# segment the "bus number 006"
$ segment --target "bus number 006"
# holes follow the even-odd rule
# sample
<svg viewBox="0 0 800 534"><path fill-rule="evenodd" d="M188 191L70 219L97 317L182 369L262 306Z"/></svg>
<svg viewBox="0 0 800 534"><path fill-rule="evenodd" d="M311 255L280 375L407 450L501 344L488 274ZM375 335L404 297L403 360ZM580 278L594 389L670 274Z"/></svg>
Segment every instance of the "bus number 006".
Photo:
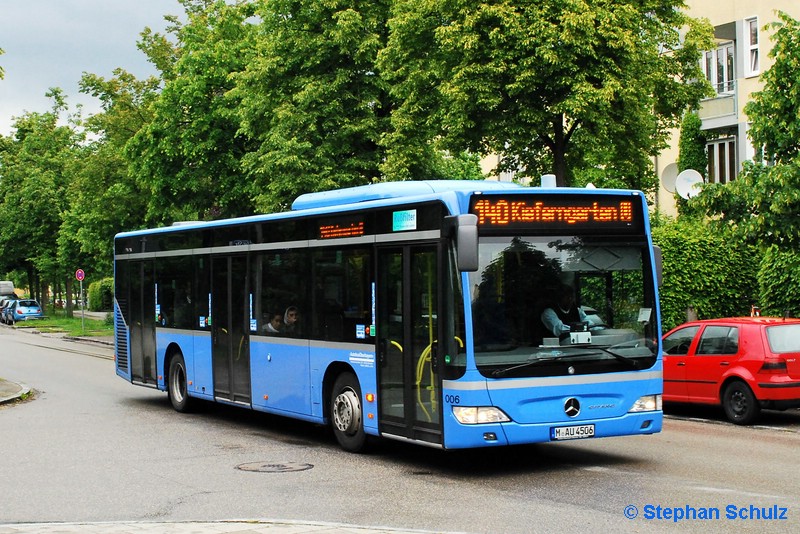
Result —
<svg viewBox="0 0 800 534"><path fill-rule="evenodd" d="M445 395L445 403L452 404L460 404L460 397L457 395Z"/></svg>

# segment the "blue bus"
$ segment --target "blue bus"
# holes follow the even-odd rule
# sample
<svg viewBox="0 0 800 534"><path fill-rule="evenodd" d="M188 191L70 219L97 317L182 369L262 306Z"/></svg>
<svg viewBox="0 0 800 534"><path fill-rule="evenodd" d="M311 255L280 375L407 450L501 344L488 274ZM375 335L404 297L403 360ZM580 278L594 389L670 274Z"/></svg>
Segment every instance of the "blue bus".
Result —
<svg viewBox="0 0 800 534"><path fill-rule="evenodd" d="M133 384L166 391L173 407L183 413L201 401L222 403L328 425L343 449L356 452L377 436L445 449L471 448L655 433L662 429L662 367L658 289L660 256L652 244L645 196L637 191L534 187L491 181L416 181L383 183L299 196L288 212L119 233L115 238L115 373ZM545 321L568 287L573 309L555 330Z"/></svg>

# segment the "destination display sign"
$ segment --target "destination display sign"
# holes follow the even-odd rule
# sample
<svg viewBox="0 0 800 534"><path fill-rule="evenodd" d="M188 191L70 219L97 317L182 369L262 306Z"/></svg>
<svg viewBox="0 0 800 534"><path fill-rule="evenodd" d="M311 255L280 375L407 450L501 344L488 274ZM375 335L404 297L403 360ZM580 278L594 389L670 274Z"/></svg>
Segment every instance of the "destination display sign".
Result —
<svg viewBox="0 0 800 534"><path fill-rule="evenodd" d="M338 220L334 222L321 222L319 226L319 239L331 239L363 236L365 233L365 223L363 219L352 219L345 221Z"/></svg>
<svg viewBox="0 0 800 534"><path fill-rule="evenodd" d="M473 198L470 212L478 216L478 227L485 229L573 229L577 228L608 229L629 229L640 224L637 209L640 205L630 196L598 196L580 195L558 196L506 195L500 196L489 195Z"/></svg>

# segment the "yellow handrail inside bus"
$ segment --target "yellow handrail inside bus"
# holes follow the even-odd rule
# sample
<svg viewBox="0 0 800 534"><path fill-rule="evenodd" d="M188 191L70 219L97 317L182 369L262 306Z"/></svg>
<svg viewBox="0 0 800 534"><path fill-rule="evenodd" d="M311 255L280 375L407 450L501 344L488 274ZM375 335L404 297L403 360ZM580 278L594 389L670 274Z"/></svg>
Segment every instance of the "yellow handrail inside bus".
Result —
<svg viewBox="0 0 800 534"><path fill-rule="evenodd" d="M433 340L423 351L418 361L417 366L416 379L417 401L422 410L428 419L428 423L432 421L431 415L424 405L422 398L422 380L426 364L431 363L431 358L432 348L437 341ZM430 395L430 401L433 413L437 411L437 407L436 390L433 386L435 378L434 370L432 364L430 365L430 382L431 386L428 387ZM454 336L454 338L462 349L464 345L463 340L457 336Z"/></svg>

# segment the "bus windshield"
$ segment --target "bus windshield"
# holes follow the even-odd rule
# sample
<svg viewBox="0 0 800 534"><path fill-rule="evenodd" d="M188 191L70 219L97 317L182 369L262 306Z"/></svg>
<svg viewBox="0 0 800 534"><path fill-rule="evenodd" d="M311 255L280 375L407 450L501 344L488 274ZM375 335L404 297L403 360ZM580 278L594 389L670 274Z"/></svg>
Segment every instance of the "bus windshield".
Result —
<svg viewBox="0 0 800 534"><path fill-rule="evenodd" d="M654 282L651 275L647 242L643 237L566 236L533 236L481 237L479 269L470 275L475 361L483 376L496 378L585 374L645 369L653 366L656 360L658 341Z"/></svg>

